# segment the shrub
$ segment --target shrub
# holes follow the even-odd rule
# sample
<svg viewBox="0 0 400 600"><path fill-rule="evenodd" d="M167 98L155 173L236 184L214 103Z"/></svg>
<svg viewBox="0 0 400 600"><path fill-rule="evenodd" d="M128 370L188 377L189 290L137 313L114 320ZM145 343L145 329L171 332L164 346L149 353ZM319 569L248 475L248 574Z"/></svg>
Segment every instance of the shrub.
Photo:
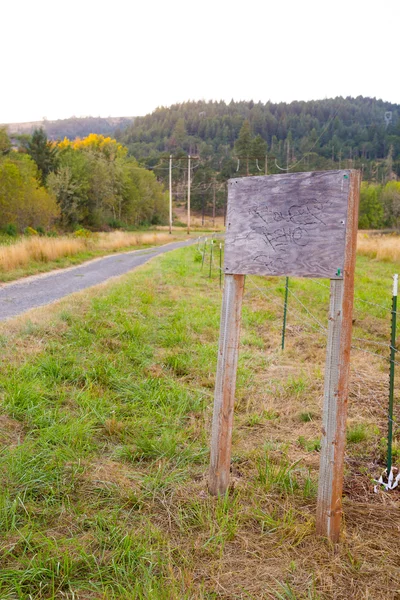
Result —
<svg viewBox="0 0 400 600"><path fill-rule="evenodd" d="M76 230L73 235L78 238L83 238L87 239L88 238L92 235L90 231L86 229L82 228L77 230Z"/></svg>
<svg viewBox="0 0 400 600"><path fill-rule="evenodd" d="M368 437L368 430L365 424L361 423L354 425L347 430L347 443L359 443L365 441Z"/></svg>
<svg viewBox="0 0 400 600"><path fill-rule="evenodd" d="M8 235L12 237L16 237L17 235L17 226L11 223L5 226L7 227L4 228L4 232Z"/></svg>
<svg viewBox="0 0 400 600"><path fill-rule="evenodd" d="M156 214L151 218L151 225L159 225L163 224L163 220L160 215Z"/></svg>
<svg viewBox="0 0 400 600"><path fill-rule="evenodd" d="M120 221L120 220L113 218L114 219L110 219L108 222L109 227L113 229L118 229L125 228L125 224Z"/></svg>
<svg viewBox="0 0 400 600"><path fill-rule="evenodd" d="M38 235L38 231L33 228L29 226L24 229L24 234L27 236L36 236Z"/></svg>

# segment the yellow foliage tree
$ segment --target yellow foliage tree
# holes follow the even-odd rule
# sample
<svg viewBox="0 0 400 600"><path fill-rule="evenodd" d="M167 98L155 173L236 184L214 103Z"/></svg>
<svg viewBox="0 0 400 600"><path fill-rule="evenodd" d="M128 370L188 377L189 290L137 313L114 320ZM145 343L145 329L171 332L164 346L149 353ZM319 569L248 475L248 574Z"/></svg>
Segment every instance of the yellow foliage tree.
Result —
<svg viewBox="0 0 400 600"><path fill-rule="evenodd" d="M113 161L118 158L124 158L127 154L128 149L110 137L105 137L100 134L91 134L83 139L78 138L72 142L72 147L77 150L87 151L96 154L100 154L109 161ZM61 143L65 143L65 141Z"/></svg>

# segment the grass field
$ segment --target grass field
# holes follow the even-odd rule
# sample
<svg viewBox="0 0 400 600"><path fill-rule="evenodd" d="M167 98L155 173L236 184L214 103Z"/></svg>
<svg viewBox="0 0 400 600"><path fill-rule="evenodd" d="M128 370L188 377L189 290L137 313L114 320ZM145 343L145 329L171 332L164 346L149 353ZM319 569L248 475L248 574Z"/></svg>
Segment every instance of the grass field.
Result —
<svg viewBox="0 0 400 600"><path fill-rule="evenodd" d="M399 265L359 257L357 266L354 343L360 350L353 351L345 480L343 535L338 549L314 533L325 348L329 290L320 281L291 280L286 349L280 350L284 279L247 278L244 305L233 442L232 485L226 497L216 499L207 494L208 449L215 375L221 296L216 270L210 280L195 246L158 257L120 280L71 297L0 326L0 343L3 359L0 369L0 470L3 484L0 491L0 599L11 599L270 599L301 600L396 599L400 598L399 492L374 494L372 480L384 469L388 370L386 343L389 339L391 276ZM400 436L395 429L394 463L400 462ZM396 385L396 414L400 410Z"/></svg>

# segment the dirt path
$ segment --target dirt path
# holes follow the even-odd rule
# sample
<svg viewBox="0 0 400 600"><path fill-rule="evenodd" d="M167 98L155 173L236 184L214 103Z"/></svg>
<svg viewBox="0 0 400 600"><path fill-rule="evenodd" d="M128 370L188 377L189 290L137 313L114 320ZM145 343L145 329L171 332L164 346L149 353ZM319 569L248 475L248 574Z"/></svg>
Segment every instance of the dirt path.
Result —
<svg viewBox="0 0 400 600"><path fill-rule="evenodd" d="M145 263L152 257L195 243L195 238L181 242L175 242L162 246L108 256L90 261L79 266L31 277L1 286L0 291L0 322L19 315L33 308L49 304L68 295L101 283L113 277L120 276Z"/></svg>

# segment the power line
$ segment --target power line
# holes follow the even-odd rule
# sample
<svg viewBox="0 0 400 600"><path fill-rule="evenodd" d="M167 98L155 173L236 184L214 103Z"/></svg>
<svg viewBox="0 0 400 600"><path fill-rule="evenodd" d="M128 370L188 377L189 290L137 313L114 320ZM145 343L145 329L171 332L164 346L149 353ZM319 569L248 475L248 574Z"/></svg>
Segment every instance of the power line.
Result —
<svg viewBox="0 0 400 600"><path fill-rule="evenodd" d="M288 172L293 169L304 160L304 159L311 151L316 145L322 137L327 130L333 120L337 115L341 104L340 104L336 111L328 121L326 125L319 136L311 147L307 152L308 153L304 153L302 158L300 159L295 163L289 167L285 168L280 167L277 163L276 158L275 161L275 166L282 171L284 171Z"/></svg>

